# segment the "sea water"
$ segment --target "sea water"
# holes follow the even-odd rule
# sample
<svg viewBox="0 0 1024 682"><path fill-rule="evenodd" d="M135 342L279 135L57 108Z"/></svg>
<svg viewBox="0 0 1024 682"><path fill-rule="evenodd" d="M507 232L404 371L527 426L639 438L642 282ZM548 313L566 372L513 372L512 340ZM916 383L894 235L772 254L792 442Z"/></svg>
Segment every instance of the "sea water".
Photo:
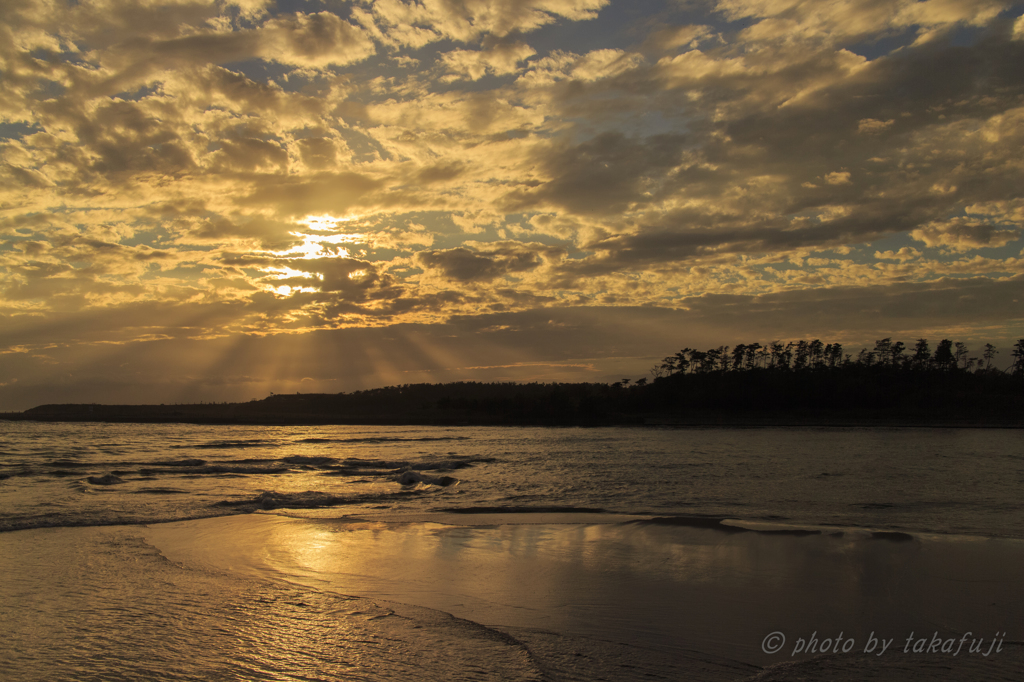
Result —
<svg viewBox="0 0 1024 682"><path fill-rule="evenodd" d="M483 508L490 510L561 509L662 516L685 515L719 517L800 525L838 525L890 530L1024 537L1024 508L1019 501L1024 478L1024 431L1015 429L846 428L710 429L634 428L374 427L344 426L279 427L118 424L62 424L0 421L0 529L148 523L261 511L317 516L416 513Z"/></svg>
<svg viewBox="0 0 1024 682"><path fill-rule="evenodd" d="M731 429L612 428L268 427L0 422L0 529L0 641L0 670L4 679L676 679L746 679L773 661L757 649L769 620L795 631L805 622L828 625L833 611L861 614L834 622L866 629L886 619L898 627L1014 627L1024 604L1015 588L1003 590L1009 602L988 604L987 586L1019 585L1021 548L1024 436L1012 429L787 428ZM973 581L954 610L927 606L928 594ZM999 667L968 668L969 678L984 679L1020 662L1004 656ZM932 557L928 538L959 538ZM719 518L734 530L745 528L765 533L723 533ZM803 534L820 533L812 545Z"/></svg>

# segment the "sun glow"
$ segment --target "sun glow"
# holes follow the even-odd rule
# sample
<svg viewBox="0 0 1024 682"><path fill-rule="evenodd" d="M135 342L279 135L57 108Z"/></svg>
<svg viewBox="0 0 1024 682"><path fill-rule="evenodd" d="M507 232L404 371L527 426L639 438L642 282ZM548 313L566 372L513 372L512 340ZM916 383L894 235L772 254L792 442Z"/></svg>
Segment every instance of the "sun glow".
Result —
<svg viewBox="0 0 1024 682"><path fill-rule="evenodd" d="M296 257L304 259L313 259L323 257L337 257L346 258L351 254L346 248L335 246L335 244L351 241L355 241L355 235L336 235L328 236L314 235L292 232L293 236L302 238L302 243L285 251L274 252L275 256Z"/></svg>
<svg viewBox="0 0 1024 682"><path fill-rule="evenodd" d="M311 229L319 231L328 231L336 229L339 224L360 220L363 216L356 215L341 217L332 216L328 214L322 214L320 215L308 215L301 219L296 221L299 225L304 225Z"/></svg>
<svg viewBox="0 0 1024 682"><path fill-rule="evenodd" d="M327 215L306 217L296 222L310 231L293 231L288 234L302 241L287 250L262 252L276 257L288 259L299 267L294 268L283 265L264 266L261 269L265 276L262 287L280 296L289 296L295 293L316 293L319 288L307 286L284 285L277 282L281 280L323 280L323 274L305 270L298 262L304 260L327 259L343 259L352 258L350 249L340 245L365 243L368 239L368 235L361 233L328 233L338 229L339 225L357 220L360 216L338 217ZM353 279L361 278L367 274L365 270L358 270L348 276Z"/></svg>
<svg viewBox="0 0 1024 682"><path fill-rule="evenodd" d="M337 217L326 215L311 215L295 222L307 228L305 230L291 231L290 235L302 240L300 244L283 251L270 251L273 255L283 257L292 257L304 259L326 258L346 258L350 256L350 250L339 245L344 244L366 243L368 235L361 233L337 232L340 225L358 220L362 216Z"/></svg>
<svg viewBox="0 0 1024 682"><path fill-rule="evenodd" d="M311 273L287 267L276 266L265 269L268 276L264 283L264 288L280 296L289 296L295 293L315 293L319 290L314 287L289 284L278 284L274 281L304 279L323 280L323 275L319 273Z"/></svg>
<svg viewBox="0 0 1024 682"><path fill-rule="evenodd" d="M291 296L292 294L299 293L316 293L317 289L309 287L298 287L286 285L282 285L278 286L274 286L270 287L270 291L280 296L285 297Z"/></svg>

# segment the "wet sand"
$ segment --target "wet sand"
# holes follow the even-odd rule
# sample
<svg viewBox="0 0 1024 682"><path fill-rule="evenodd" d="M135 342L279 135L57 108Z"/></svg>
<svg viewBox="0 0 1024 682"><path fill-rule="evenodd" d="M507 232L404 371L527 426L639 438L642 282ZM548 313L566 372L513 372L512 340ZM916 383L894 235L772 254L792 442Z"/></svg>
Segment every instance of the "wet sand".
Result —
<svg viewBox="0 0 1024 682"><path fill-rule="evenodd" d="M122 680L126 679L225 680L585 680L1018 680L1024 667L1024 541L960 536L929 536L761 526L754 530L695 520L669 522L600 514L480 514L365 519L314 519L255 514L152 525L39 529L0 534L0 669L5 680Z"/></svg>
<svg viewBox="0 0 1024 682"><path fill-rule="evenodd" d="M618 647L611 679L639 679L645 659L653 675L689 670L693 679L833 679L857 679L869 673L887 679L934 679L938 669L949 679L1014 679L1021 669L1024 616L1024 541L991 538L892 534L837 529L733 528L585 515L533 514L468 514L382 519L312 520L259 514L152 526L144 537L172 561L336 593L434 609L506 634L534 648L554 672L569 648L592 660L605 647Z"/></svg>

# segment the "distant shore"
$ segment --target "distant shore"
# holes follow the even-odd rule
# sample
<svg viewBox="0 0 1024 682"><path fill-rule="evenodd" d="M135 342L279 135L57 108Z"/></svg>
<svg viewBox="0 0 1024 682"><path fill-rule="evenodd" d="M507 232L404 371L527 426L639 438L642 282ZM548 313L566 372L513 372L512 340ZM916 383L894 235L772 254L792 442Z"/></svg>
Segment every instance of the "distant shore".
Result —
<svg viewBox="0 0 1024 682"><path fill-rule="evenodd" d="M0 413L0 419L65 422L179 423L232 425L600 426L751 427L787 426L972 427L1024 428L1024 380L996 372L918 371L850 366L798 371L767 369L689 374L678 373L646 383L488 383L410 384L339 394L273 394L260 400L231 403L209 402L153 405L49 404L14 413Z"/></svg>
<svg viewBox="0 0 1024 682"><path fill-rule="evenodd" d="M580 418L564 419L510 415L476 414L464 411L427 409L408 412L368 414L347 414L313 412L301 413L251 409L245 403L214 405L50 405L21 412L0 413L0 420L51 422L162 423L269 426L320 425L413 426L517 426L586 427L619 426L685 428L792 428L809 427L950 428L1024 428L1024 416L1005 414L980 414L926 413L916 410L894 415L891 411L787 410L742 411L696 410L683 412L606 414Z"/></svg>

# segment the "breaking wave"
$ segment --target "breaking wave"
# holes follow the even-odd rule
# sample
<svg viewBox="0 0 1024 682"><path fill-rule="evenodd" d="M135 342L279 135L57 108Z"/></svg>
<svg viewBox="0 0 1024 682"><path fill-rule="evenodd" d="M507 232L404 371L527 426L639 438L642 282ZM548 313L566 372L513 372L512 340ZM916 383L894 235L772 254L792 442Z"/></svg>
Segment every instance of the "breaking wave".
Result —
<svg viewBox="0 0 1024 682"><path fill-rule="evenodd" d="M380 436L378 437L336 438L327 438L317 437L307 438L295 441L299 443L315 444L336 443L370 443L413 442L463 441L471 439L466 436L415 437L390 437Z"/></svg>
<svg viewBox="0 0 1024 682"><path fill-rule="evenodd" d="M316 491L308 491L289 493L270 491L263 492L250 499L236 500L226 500L215 503L214 507L230 508L240 512L249 512L259 510L266 511L280 509L310 509L380 502L393 499L397 495L404 496L420 494L424 489L412 489L394 493L346 496Z"/></svg>
<svg viewBox="0 0 1024 682"><path fill-rule="evenodd" d="M172 445L169 449L221 449L244 448L278 447L281 443L264 439L246 439L244 440L218 440L202 443Z"/></svg>

